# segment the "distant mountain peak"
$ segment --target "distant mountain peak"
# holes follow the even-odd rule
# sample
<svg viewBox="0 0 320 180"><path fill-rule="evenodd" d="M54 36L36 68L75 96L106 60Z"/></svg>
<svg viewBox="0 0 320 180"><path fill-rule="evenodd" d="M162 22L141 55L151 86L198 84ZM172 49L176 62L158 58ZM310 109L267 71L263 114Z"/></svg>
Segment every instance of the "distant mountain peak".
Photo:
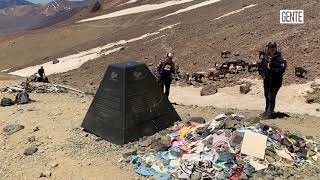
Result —
<svg viewBox="0 0 320 180"><path fill-rule="evenodd" d="M34 4L30 2L25 0L0 0L0 9L2 9L14 6L26 5L30 5Z"/></svg>

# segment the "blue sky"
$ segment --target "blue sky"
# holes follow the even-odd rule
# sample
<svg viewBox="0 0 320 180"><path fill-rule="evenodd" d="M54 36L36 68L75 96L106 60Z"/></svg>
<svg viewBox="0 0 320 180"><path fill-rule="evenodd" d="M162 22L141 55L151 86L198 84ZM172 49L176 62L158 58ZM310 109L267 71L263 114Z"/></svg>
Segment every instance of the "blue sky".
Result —
<svg viewBox="0 0 320 180"><path fill-rule="evenodd" d="M47 3L53 0L26 0L31 2L34 3ZM76 0L74 0L74 1L75 1Z"/></svg>

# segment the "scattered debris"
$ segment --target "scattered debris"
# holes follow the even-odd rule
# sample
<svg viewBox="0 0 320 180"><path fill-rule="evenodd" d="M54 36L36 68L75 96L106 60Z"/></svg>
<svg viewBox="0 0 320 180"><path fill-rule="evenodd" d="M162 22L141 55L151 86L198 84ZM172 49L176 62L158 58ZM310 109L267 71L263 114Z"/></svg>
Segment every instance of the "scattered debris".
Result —
<svg viewBox="0 0 320 180"><path fill-rule="evenodd" d="M10 135L15 133L25 128L24 127L23 125L15 124L11 124L6 126L3 128L3 132L7 135Z"/></svg>
<svg viewBox="0 0 320 180"><path fill-rule="evenodd" d="M269 176L273 180L273 174L269 174L283 165L293 164L294 166L299 167L305 164L305 162L312 163L312 160L317 160L319 155L317 144L312 137L302 137L282 131L279 128L260 123L256 118L248 117L230 112L217 116L211 121L204 124L191 121L184 123L179 123L171 129L165 137L169 137L167 147L161 150L149 152L145 151L120 159L120 161L135 164L136 166L136 173L143 176L164 177L168 179L237 179L241 178L246 179ZM248 122L253 123L244 126ZM154 141L147 143L148 145Z"/></svg>
<svg viewBox="0 0 320 180"><path fill-rule="evenodd" d="M68 89L67 88L60 85L55 85L47 83L30 83L28 87L28 92L35 93L67 93L68 91ZM0 89L0 93L10 93L23 92L25 89L24 83L20 84L22 85L18 85L11 87L5 87L7 88Z"/></svg>

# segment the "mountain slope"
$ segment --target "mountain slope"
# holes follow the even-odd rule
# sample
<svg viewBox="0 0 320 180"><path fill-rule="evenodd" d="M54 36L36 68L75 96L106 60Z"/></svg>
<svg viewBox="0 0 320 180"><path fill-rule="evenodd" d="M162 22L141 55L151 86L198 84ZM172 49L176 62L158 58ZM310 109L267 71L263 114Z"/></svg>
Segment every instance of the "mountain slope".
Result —
<svg viewBox="0 0 320 180"><path fill-rule="evenodd" d="M16 6L0 10L0 32L14 32L30 30L49 26L57 23L67 19L75 14L79 12L88 5L88 1L77 2L73 2L65 0L56 0L44 5L40 4Z"/></svg>
<svg viewBox="0 0 320 180"><path fill-rule="evenodd" d="M28 2L30 1L20 0L0 0L0 9L2 9L14 6L27 5L31 5L34 3Z"/></svg>
<svg viewBox="0 0 320 180"><path fill-rule="evenodd" d="M319 45L320 33L320 21L318 17L319 2L311 0L302 2L298 0L284 0L280 2L276 0L265 1L259 0L244 0L240 1L222 0L211 4L207 1L194 0L186 3L143 12L127 14L115 17L80 23L77 21L95 16L103 15L108 18L110 13L116 14L120 10L147 4L159 4L169 2L170 0L155 1L157 0L140 1L121 6L117 5L127 2L123 0L105 1L103 10L94 14L87 14L83 13L75 16L60 26L38 31L16 39L0 43L0 50L7 53L0 54L0 63L4 69L13 68L11 71L34 65L40 65L51 61L56 58L78 62L82 60L79 56L83 53L90 60L77 69L49 77L54 81L83 88L97 87L103 75L108 64L131 59L155 64L165 53L171 51L175 53L175 60L182 69L190 72L205 71L212 67L215 62L222 62L220 55L221 51L228 50L233 53L238 52L248 62L256 61L258 57L258 51L270 41L275 41L279 43L285 57L288 61L289 67L285 76L285 83L302 82L307 80L301 79L296 79L294 75L294 67L303 65L308 71L308 81L320 75L319 63L317 58L320 51ZM300 9L305 9L305 25L279 25L279 10L287 8ZM235 75L229 80L235 81L243 77L257 78L258 74L245 74ZM163 27L180 23L172 28L159 32ZM110 54L105 53L117 48L121 50ZM143 6L147 8L156 6ZM86 54L90 52L96 52L93 54ZM100 47L112 47L104 49ZM28 48L24 47L28 43Z"/></svg>

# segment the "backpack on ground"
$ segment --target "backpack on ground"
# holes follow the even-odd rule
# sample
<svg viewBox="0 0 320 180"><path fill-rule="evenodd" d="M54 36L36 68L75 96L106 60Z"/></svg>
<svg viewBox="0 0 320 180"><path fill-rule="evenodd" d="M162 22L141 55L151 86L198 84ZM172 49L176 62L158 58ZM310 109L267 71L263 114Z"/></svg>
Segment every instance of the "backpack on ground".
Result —
<svg viewBox="0 0 320 180"><path fill-rule="evenodd" d="M28 94L26 93L28 92L19 92L16 97L16 103L21 104L25 104L30 102L31 101Z"/></svg>
<svg viewBox="0 0 320 180"><path fill-rule="evenodd" d="M1 106L6 107L4 106L9 106L14 105L14 102L9 98L3 98L1 101Z"/></svg>

